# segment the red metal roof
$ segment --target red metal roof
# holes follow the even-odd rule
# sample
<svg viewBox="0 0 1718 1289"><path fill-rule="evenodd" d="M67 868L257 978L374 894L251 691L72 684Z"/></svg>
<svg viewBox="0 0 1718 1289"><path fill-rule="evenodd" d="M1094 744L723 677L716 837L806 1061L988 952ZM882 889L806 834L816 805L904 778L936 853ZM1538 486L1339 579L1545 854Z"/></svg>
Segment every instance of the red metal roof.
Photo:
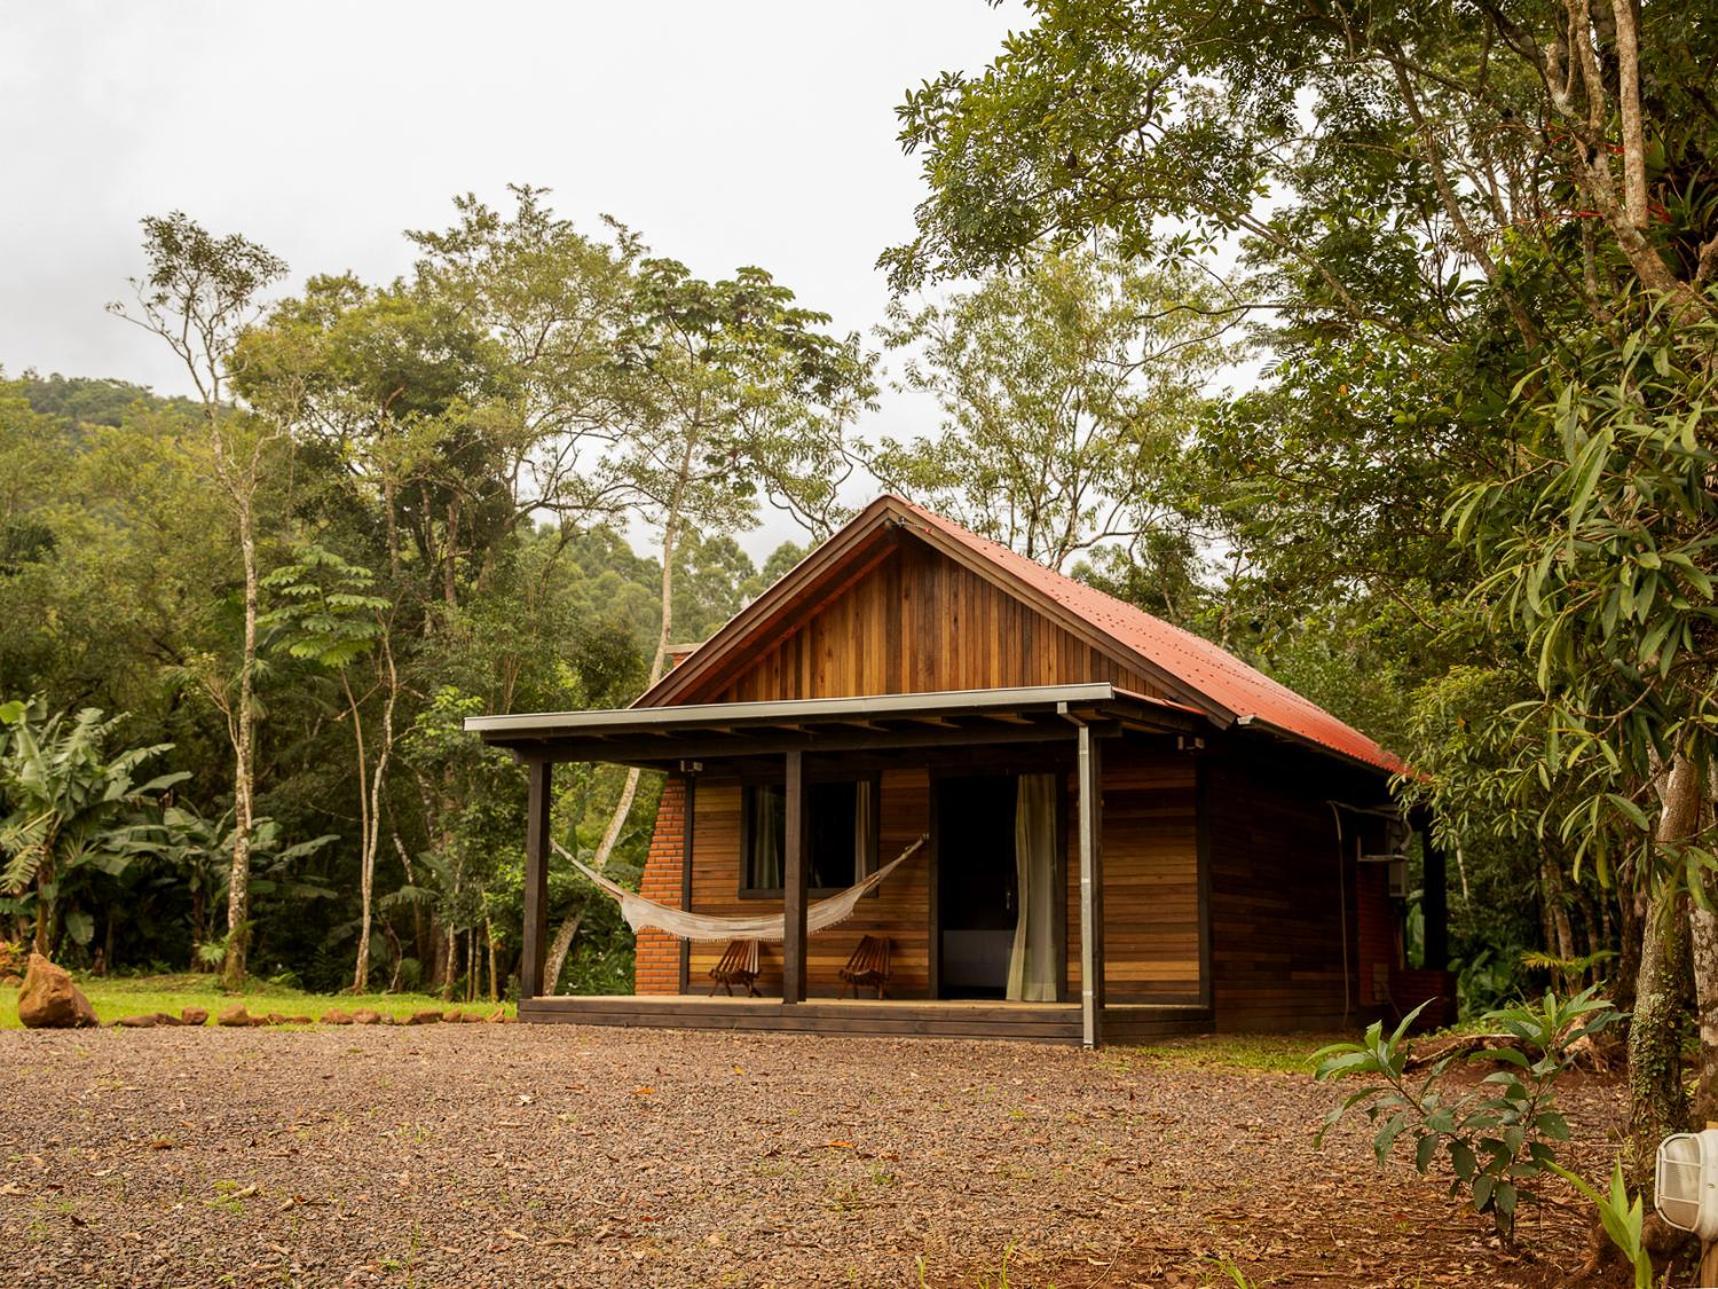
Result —
<svg viewBox="0 0 1718 1289"><path fill-rule="evenodd" d="M1405 763L1367 736L1215 644L1114 597L1035 562L994 541L982 538L947 518L898 497L879 498L978 555L1034 591L1048 597L1105 636L1216 705L1241 724L1258 724L1391 773L1406 771Z"/></svg>

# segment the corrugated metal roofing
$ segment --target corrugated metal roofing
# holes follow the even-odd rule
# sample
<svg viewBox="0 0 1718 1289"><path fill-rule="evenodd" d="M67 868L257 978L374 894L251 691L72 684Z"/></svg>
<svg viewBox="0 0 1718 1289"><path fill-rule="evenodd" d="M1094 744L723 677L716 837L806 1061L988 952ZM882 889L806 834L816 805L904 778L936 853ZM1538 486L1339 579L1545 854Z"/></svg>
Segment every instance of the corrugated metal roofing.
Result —
<svg viewBox="0 0 1718 1289"><path fill-rule="evenodd" d="M1241 723L1258 723L1391 773L1405 771L1406 764L1375 741L1213 643L1101 591L1048 568L923 507L893 496L886 498L913 517L978 554L1029 587L1045 595L1117 643L1226 710Z"/></svg>

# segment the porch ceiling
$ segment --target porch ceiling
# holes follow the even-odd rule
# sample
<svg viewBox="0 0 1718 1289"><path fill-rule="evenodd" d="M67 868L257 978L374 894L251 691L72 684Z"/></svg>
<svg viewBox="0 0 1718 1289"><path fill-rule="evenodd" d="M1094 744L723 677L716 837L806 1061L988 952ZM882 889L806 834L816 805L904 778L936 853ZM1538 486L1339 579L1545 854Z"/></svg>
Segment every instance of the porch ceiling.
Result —
<svg viewBox="0 0 1718 1289"><path fill-rule="evenodd" d="M524 759L595 761L662 766L680 761L781 753L790 750L837 752L947 745L1030 742L1072 737L1074 725L1087 724L1115 734L1127 729L1163 733L1190 732L1205 722L1201 714L1178 704L1119 690L1107 682L962 691L637 708L467 718L465 728L491 744L508 748Z"/></svg>

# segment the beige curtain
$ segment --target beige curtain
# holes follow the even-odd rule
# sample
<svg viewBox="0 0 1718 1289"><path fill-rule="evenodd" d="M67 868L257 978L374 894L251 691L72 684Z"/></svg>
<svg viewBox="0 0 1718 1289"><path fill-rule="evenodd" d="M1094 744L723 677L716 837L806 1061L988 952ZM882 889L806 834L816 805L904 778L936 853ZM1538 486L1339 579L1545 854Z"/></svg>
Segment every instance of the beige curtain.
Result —
<svg viewBox="0 0 1718 1289"><path fill-rule="evenodd" d="M1054 919L1057 907L1054 886L1054 862L1057 777L1051 773L1019 776L1015 828L1018 912L1009 967L1007 999L1027 1001L1056 1001L1056 979Z"/></svg>

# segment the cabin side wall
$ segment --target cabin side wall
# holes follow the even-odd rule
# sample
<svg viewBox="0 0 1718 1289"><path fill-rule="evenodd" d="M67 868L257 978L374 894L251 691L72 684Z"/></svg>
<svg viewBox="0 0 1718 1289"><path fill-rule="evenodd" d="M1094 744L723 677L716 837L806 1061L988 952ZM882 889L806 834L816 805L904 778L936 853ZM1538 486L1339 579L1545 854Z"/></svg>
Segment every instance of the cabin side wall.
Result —
<svg viewBox="0 0 1718 1289"><path fill-rule="evenodd" d="M1195 760L1159 742L1105 740L1102 747L1102 861L1106 1000L1111 1003L1195 1003L1200 997L1200 923ZM1070 775L1065 789L1069 824L1067 830L1068 981L1071 998L1077 998L1080 978L1079 862L1076 788Z"/></svg>
<svg viewBox="0 0 1718 1289"><path fill-rule="evenodd" d="M1246 751L1232 747L1202 761L1209 850L1212 984L1216 1026L1222 1031L1278 1031L1340 1028L1378 1017L1395 946L1390 927L1393 920L1382 866L1356 864L1352 846L1340 846L1331 801L1368 804L1380 798L1382 785L1376 778L1325 767L1313 758L1284 751Z"/></svg>

